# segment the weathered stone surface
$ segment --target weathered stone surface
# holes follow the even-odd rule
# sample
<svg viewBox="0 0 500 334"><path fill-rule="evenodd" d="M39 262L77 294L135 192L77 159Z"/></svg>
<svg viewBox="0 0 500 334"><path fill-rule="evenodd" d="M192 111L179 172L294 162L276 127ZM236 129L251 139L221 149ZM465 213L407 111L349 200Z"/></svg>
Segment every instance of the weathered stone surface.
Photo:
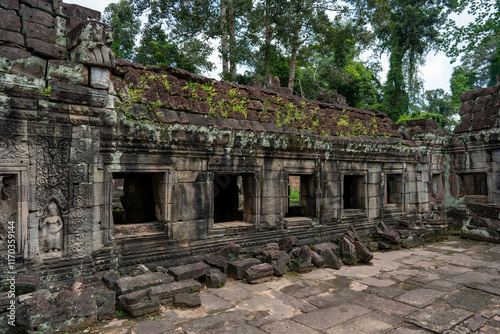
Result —
<svg viewBox="0 0 500 334"><path fill-rule="evenodd" d="M201 300L199 294L180 293L175 296L174 300L174 304L184 307L188 307L192 308L201 306Z"/></svg>
<svg viewBox="0 0 500 334"><path fill-rule="evenodd" d="M88 68L81 64L77 64L69 61L61 60L51 60L48 62L47 75L47 80L52 80L57 81L68 82L77 85L87 86L89 81L89 77Z"/></svg>
<svg viewBox="0 0 500 334"><path fill-rule="evenodd" d="M267 262L271 264L274 268L275 275L280 276L284 275L291 261L290 256L286 252L278 250L275 246L271 246L273 247L268 247L264 250L262 254Z"/></svg>
<svg viewBox="0 0 500 334"><path fill-rule="evenodd" d="M20 295L24 294L31 293L38 289L39 278L39 274L38 274L34 272L28 272L26 273L21 275L17 275L16 279L15 286L16 295Z"/></svg>
<svg viewBox="0 0 500 334"><path fill-rule="evenodd" d="M20 32L21 28L21 22L15 11L9 10L5 10L1 8L0 9L0 15L2 19L0 22L0 29L3 29L16 32Z"/></svg>
<svg viewBox="0 0 500 334"><path fill-rule="evenodd" d="M21 4L19 13L23 20L29 22L43 25L49 28L55 27L56 23L56 19L52 16L46 12L41 10L29 7L23 4Z"/></svg>
<svg viewBox="0 0 500 334"><path fill-rule="evenodd" d="M18 48L15 48L4 46L0 47L0 71L13 74L20 74L35 78L45 78L46 69L47 65L47 61L38 57L32 56L31 53L25 51Z"/></svg>
<svg viewBox="0 0 500 334"><path fill-rule="evenodd" d="M14 46L18 46L23 47L25 46L25 42L24 37L21 33L11 31L2 29L0 29L0 42L4 42L1 44L14 44Z"/></svg>
<svg viewBox="0 0 500 334"><path fill-rule="evenodd" d="M211 268L207 274L205 283L207 287L212 288L221 288L226 282L226 277L224 273L217 269L213 268Z"/></svg>
<svg viewBox="0 0 500 334"><path fill-rule="evenodd" d="M211 267L204 262L201 261L191 264L174 267L169 267L169 274L173 276L176 281L181 281L191 279L196 279L207 274L210 268Z"/></svg>
<svg viewBox="0 0 500 334"><path fill-rule="evenodd" d="M28 333L44 333L56 331L63 331L83 329L93 324L97 319L97 309L94 288L90 287L79 293L74 293L68 290L64 290L58 293L55 298L46 290L39 290L27 295L23 295L22 301L17 311L16 318L16 329Z"/></svg>
<svg viewBox="0 0 500 334"><path fill-rule="evenodd" d="M108 90L110 87L110 74L108 69L104 68L95 67L91 67L90 84L91 87L95 88Z"/></svg>
<svg viewBox="0 0 500 334"><path fill-rule="evenodd" d="M324 247L326 248L321 248L320 253L324 261L324 266L334 269L340 269L342 265L341 261L340 260L333 252L330 248Z"/></svg>
<svg viewBox="0 0 500 334"><path fill-rule="evenodd" d="M235 279L243 279L244 277L245 270L249 268L254 265L260 264L262 262L261 261L255 258L251 258L247 259L238 261L232 261L228 263L227 270L227 275Z"/></svg>
<svg viewBox="0 0 500 334"><path fill-rule="evenodd" d="M170 276L163 273L151 273L132 277L128 277L120 278L116 283L116 291L118 295L125 294L144 289L154 286L165 284L173 282L174 278Z"/></svg>
<svg viewBox="0 0 500 334"><path fill-rule="evenodd" d="M146 334L156 334L173 331L178 327L175 324L167 320L159 319L155 320L151 320L142 322L134 326L133 329L135 333Z"/></svg>
<svg viewBox="0 0 500 334"><path fill-rule="evenodd" d="M154 286L150 288L151 295L157 297L161 300L171 299L176 295L180 293L190 293L199 292L201 288L201 284L194 280L189 279L178 282L167 283L163 285Z"/></svg>
<svg viewBox="0 0 500 334"><path fill-rule="evenodd" d="M294 236L289 235L280 240L279 245L280 250L287 252L288 252L296 245L298 241L296 237Z"/></svg>
<svg viewBox="0 0 500 334"><path fill-rule="evenodd" d="M313 264L310 262L304 262L299 260L301 259L292 259L291 262L292 266L292 270L299 273L306 273L312 271L314 268Z"/></svg>
<svg viewBox="0 0 500 334"><path fill-rule="evenodd" d="M378 224L377 230L377 234L381 237L391 242L396 244L400 242L400 238L399 233L393 230L388 229L385 224L382 222Z"/></svg>
<svg viewBox="0 0 500 334"><path fill-rule="evenodd" d="M160 308L159 297L152 295L151 290L147 289L148 290L142 290L122 295L117 298L119 302L121 307L128 312L131 316L137 317L145 315L159 312Z"/></svg>
<svg viewBox="0 0 500 334"><path fill-rule="evenodd" d="M366 263L370 262L373 258L373 254L372 253L362 242L358 241L353 241L353 245L354 244L356 249L356 253L360 262Z"/></svg>
<svg viewBox="0 0 500 334"><path fill-rule="evenodd" d="M278 243L269 243L261 247L253 252L254 255L259 255L264 254L267 252L275 251L279 251L279 247Z"/></svg>
<svg viewBox="0 0 500 334"><path fill-rule="evenodd" d="M95 292L96 302L98 314L98 320L108 319L112 319L115 315L116 295L115 291L103 289L96 289Z"/></svg>
<svg viewBox="0 0 500 334"><path fill-rule="evenodd" d="M419 236L415 234L410 234L408 237L404 238L401 244L402 247L407 248L419 247L424 245L425 243L423 239Z"/></svg>
<svg viewBox="0 0 500 334"><path fill-rule="evenodd" d="M117 270L111 269L104 273L104 274L102 279L108 288L112 290L116 291L117 287L117 282L122 278L119 274L118 276Z"/></svg>
<svg viewBox="0 0 500 334"><path fill-rule="evenodd" d="M47 57L58 59L65 59L67 56L67 50L63 47L56 44L47 42L39 39L31 38L26 38L26 46L28 50L32 50L34 54L42 56Z"/></svg>
<svg viewBox="0 0 500 334"><path fill-rule="evenodd" d="M342 253L342 261L344 264L351 265L356 265L358 262L358 258L356 248L352 241L347 237L344 237L340 240L339 245L340 246Z"/></svg>
<svg viewBox="0 0 500 334"><path fill-rule="evenodd" d="M230 243L222 248L222 249L214 253L208 254L205 259L205 262L212 266L215 266L219 268L224 268L228 262L237 259L240 253L241 249L240 245L234 243Z"/></svg>
<svg viewBox="0 0 500 334"><path fill-rule="evenodd" d="M270 264L266 263L262 263L260 264L254 265L249 268L245 270L244 278L250 283L256 283L261 282L265 279L267 279L271 278L274 274L274 267Z"/></svg>
<svg viewBox="0 0 500 334"><path fill-rule="evenodd" d="M442 333L447 330L451 329L458 324L472 315L471 312L461 309L456 309L445 307L440 307L438 308L426 309L415 312L406 317L405 320L418 326L435 332Z"/></svg>

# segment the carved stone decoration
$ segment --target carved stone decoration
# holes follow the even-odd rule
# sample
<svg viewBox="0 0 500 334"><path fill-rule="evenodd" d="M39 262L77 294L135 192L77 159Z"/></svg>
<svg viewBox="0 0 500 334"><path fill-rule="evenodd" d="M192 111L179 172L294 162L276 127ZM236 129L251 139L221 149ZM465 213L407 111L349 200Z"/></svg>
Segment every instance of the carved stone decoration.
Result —
<svg viewBox="0 0 500 334"><path fill-rule="evenodd" d="M59 208L55 201L51 201L47 208L47 216L42 220L40 222L39 228L41 232L39 237L41 242L43 246L43 252L48 253L59 252L62 248L62 235L63 221L60 212Z"/></svg>
<svg viewBox="0 0 500 334"><path fill-rule="evenodd" d="M63 138L38 137L36 156L37 164L36 187L36 193L37 209L40 211L46 207L46 201L52 199L57 199L58 204L62 213L67 213L69 206L69 187L68 182L69 170L69 166L68 162L70 149L69 144L69 139Z"/></svg>
<svg viewBox="0 0 500 334"><path fill-rule="evenodd" d="M113 41L111 27L96 21L88 21L81 24L69 32L69 44L71 60L75 62L82 63L89 66L106 67L110 68L114 67L115 61L114 54L110 47Z"/></svg>

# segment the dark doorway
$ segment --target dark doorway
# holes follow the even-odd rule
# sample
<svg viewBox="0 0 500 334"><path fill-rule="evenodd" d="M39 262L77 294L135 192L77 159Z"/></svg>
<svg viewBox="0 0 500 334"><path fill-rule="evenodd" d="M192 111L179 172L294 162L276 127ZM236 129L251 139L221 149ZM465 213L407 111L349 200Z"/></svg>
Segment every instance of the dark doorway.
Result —
<svg viewBox="0 0 500 334"><path fill-rule="evenodd" d="M214 179L214 223L230 222L235 221L241 221L250 222L252 214L251 205L251 200L253 197L254 190L253 183L253 174L247 173L242 174L215 174Z"/></svg>
<svg viewBox="0 0 500 334"><path fill-rule="evenodd" d="M344 175L344 188L343 197L344 209L365 209L365 190L364 175Z"/></svg>
<svg viewBox="0 0 500 334"><path fill-rule="evenodd" d="M153 178L153 174L149 173L113 173L113 216L114 224L134 224L138 223L151 222L156 220L155 209L155 202Z"/></svg>

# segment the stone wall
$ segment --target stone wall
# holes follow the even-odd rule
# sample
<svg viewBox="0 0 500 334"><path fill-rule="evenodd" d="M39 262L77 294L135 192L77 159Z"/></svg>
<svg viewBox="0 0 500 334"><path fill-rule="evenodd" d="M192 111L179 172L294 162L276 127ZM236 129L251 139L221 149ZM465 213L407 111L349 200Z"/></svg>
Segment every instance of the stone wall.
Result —
<svg viewBox="0 0 500 334"><path fill-rule="evenodd" d="M392 227L403 220L423 225L446 221L446 212L456 208L465 210L465 198L472 196L495 204L499 202L496 184L496 129L457 133L453 136L437 129L437 123L427 120L409 121L404 125L394 126L386 115L378 111L357 109L341 104L308 100L273 90L238 85L194 75L169 66L155 67L115 59L109 47L112 41L110 28L97 21L99 13L77 6L54 1L12 1L0 2L0 8L8 19L2 22L0 48L0 172L7 195L2 195L0 205L13 213L1 215L0 250L5 244L5 220L14 219L16 224L17 262L21 269L36 268L45 282L69 279L80 276L90 279L96 272L143 263L169 265L196 260L230 242L237 242L248 250L289 235L297 236L300 245L339 238L352 223L361 235L371 233L380 221ZM299 197L292 205L289 199L290 180L298 180ZM469 192L487 192L486 196L465 194L458 182L466 183ZM472 171L481 175L464 175Z"/></svg>

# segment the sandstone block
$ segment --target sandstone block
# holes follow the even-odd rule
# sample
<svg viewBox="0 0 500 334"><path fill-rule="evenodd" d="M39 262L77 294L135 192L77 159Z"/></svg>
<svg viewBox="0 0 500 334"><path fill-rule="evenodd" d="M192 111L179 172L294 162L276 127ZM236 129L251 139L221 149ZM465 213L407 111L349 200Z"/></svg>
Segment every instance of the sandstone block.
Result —
<svg viewBox="0 0 500 334"><path fill-rule="evenodd" d="M206 276L206 280L205 283L207 287L212 288L221 288L226 282L226 278L225 274L218 270L214 268L212 268Z"/></svg>
<svg viewBox="0 0 500 334"><path fill-rule="evenodd" d="M262 262L261 261L255 258L251 258L247 259L238 261L232 261L228 263L227 271L227 275L235 279L243 279L245 274L245 270L249 268L254 265L260 264Z"/></svg>
<svg viewBox="0 0 500 334"><path fill-rule="evenodd" d="M68 61L62 60L49 60L48 64L47 73L47 79L51 81L55 81L68 82L77 85L87 86L89 78L88 68L86 66Z"/></svg>
<svg viewBox="0 0 500 334"><path fill-rule="evenodd" d="M126 294L143 289L172 282L174 279L173 277L165 274L156 272L157 273L150 273L133 277L126 277L119 279L116 283L116 291L118 295Z"/></svg>
<svg viewBox="0 0 500 334"><path fill-rule="evenodd" d="M244 278L250 283L256 283L261 282L268 279L272 277L274 273L274 267L270 264L266 263L263 263L252 266L245 270Z"/></svg>
<svg viewBox="0 0 500 334"><path fill-rule="evenodd" d="M280 250L282 250L286 252L288 252L297 244L298 240L295 236L289 235L280 240L279 245Z"/></svg>
<svg viewBox="0 0 500 334"><path fill-rule="evenodd" d="M15 11L11 10L5 10L1 8L0 9L0 17L2 17L2 20L0 20L0 29L4 29L10 31L16 32L20 32L21 30L21 22Z"/></svg>
<svg viewBox="0 0 500 334"><path fill-rule="evenodd" d="M115 315L116 298L116 294L113 290L100 289L96 289L95 292L97 309L98 313L98 320L107 319L112 319Z"/></svg>
<svg viewBox="0 0 500 334"><path fill-rule="evenodd" d="M22 47L26 46L25 45L24 36L20 33L7 30L3 29L0 29L0 42L4 42L1 44L8 43L12 43Z"/></svg>
<svg viewBox="0 0 500 334"><path fill-rule="evenodd" d="M202 261L200 261L195 263L191 264L174 267L169 268L169 274L173 276L176 281L181 281L191 279L196 279L207 274L210 268L211 267Z"/></svg>
<svg viewBox="0 0 500 334"><path fill-rule="evenodd" d="M174 300L174 304L178 305L182 307L188 307L192 308L201 306L201 299L199 295L199 294L180 293L175 296Z"/></svg>
<svg viewBox="0 0 500 334"><path fill-rule="evenodd" d="M159 312L160 308L160 303L158 297L151 295L150 289L146 289L148 290L143 290L121 295L118 299L121 306L124 309L132 316L137 317L145 315Z"/></svg>
<svg viewBox="0 0 500 334"><path fill-rule="evenodd" d="M156 297L161 300L165 300L173 298L180 293L188 293L199 292L201 289L201 284L195 280L189 279L184 281L167 283L163 285L154 286L150 288L151 295Z"/></svg>

